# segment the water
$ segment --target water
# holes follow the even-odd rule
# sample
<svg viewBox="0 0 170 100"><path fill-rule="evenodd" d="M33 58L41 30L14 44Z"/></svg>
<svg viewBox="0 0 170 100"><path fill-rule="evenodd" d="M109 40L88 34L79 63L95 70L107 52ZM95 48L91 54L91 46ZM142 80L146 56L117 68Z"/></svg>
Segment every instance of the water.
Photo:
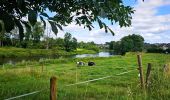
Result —
<svg viewBox="0 0 170 100"><path fill-rule="evenodd" d="M41 59L49 59L47 58L53 59L60 58L57 56L38 56L34 57L23 57L9 58L0 58L0 65L7 64L7 63L10 64L14 64L18 62L29 61L39 61ZM85 54L77 55L67 56L63 56L66 58L77 58L92 57L109 57L114 55L113 52L100 52L96 54Z"/></svg>
<svg viewBox="0 0 170 100"><path fill-rule="evenodd" d="M100 52L96 54L87 54L75 55L75 58L79 58L90 57L108 57L113 56L113 53L111 52Z"/></svg>

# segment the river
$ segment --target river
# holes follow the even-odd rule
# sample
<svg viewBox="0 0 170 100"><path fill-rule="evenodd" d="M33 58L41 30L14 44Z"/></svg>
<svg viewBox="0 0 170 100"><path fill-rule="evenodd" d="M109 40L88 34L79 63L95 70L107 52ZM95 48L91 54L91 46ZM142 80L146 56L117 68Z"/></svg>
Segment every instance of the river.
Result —
<svg viewBox="0 0 170 100"><path fill-rule="evenodd" d="M0 65L7 64L14 64L18 62L27 61L39 61L41 59L49 59L47 58L54 59L58 58L60 57L56 57L52 56L54 57L50 56L50 57L37 56L35 57L19 57L13 58L15 57L11 58L0 58ZM78 55L80 54L76 55L66 56L63 58L77 58L92 57L109 57L114 55L113 52L103 51L104 52L100 52L95 54L84 54Z"/></svg>

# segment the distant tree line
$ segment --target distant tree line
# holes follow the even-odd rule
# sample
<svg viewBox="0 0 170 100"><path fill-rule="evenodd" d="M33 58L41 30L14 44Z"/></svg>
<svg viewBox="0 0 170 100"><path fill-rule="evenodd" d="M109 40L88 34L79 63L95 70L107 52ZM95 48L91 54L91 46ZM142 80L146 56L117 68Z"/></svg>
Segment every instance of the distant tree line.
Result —
<svg viewBox="0 0 170 100"><path fill-rule="evenodd" d="M157 43L153 44L145 43L144 45L146 52L151 53L170 53L170 44L169 43L165 44L167 43L158 43L160 44Z"/></svg>
<svg viewBox="0 0 170 100"><path fill-rule="evenodd" d="M158 43L152 44L148 43L144 43L144 38L142 36L133 34L131 35L130 35L123 37L120 41L116 41L106 42L105 46L106 45L107 45L109 50L113 50L115 54L119 54L123 55L127 52L141 52L156 53L170 53L170 43Z"/></svg>
<svg viewBox="0 0 170 100"><path fill-rule="evenodd" d="M64 38L54 38L56 39L49 37L50 36L44 34L44 29L41 23L39 22L37 22L31 30L26 29L24 33L25 39L24 37L24 41L20 42L18 30L17 28L12 31L9 33L0 34L0 47L8 46L24 48L37 49L49 49L64 50L68 52L76 50L78 48L88 49L90 50L99 51L99 47L93 42L86 42L88 43L82 42L78 42L76 38L74 37L69 33L65 33ZM46 33L49 34L50 34L51 31L50 31Z"/></svg>
<svg viewBox="0 0 170 100"><path fill-rule="evenodd" d="M78 48L88 49L89 50L93 50L97 52L99 51L99 46L98 46L93 42L88 42L86 43L82 41L78 43Z"/></svg>
<svg viewBox="0 0 170 100"><path fill-rule="evenodd" d="M115 41L107 42L106 45L108 45L109 50L113 50L114 52L114 53L123 55L127 52L137 52L137 51L141 52L143 50L144 46L144 38L142 36L133 34L131 35L129 35L124 37L119 41Z"/></svg>

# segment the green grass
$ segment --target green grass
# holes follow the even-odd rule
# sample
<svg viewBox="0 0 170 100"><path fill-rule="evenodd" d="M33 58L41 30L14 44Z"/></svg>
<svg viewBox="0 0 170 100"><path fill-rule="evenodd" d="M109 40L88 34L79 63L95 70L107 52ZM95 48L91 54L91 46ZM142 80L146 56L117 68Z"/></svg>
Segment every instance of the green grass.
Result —
<svg viewBox="0 0 170 100"><path fill-rule="evenodd" d="M71 52L67 52L63 50L51 49L48 50L44 49L26 49L22 48L8 47L2 47L4 48L0 48L0 58L11 57L26 57L41 56L65 56L79 54L86 54L84 53L89 54L91 54L98 53L92 50L80 49L78 49L76 50Z"/></svg>
<svg viewBox="0 0 170 100"><path fill-rule="evenodd" d="M160 54L150 54L142 53L142 64L144 69L144 73L146 73L146 69L147 63L152 63L153 71L152 69L151 82L152 82L149 88L145 93L140 88L138 74L138 70L119 76L114 75L127 71L137 69L137 60L136 53L127 53L126 56L117 56L106 58L96 58L62 59L51 59L44 60L40 62L24 62L18 63L14 68L10 65L6 65L0 69L0 99L4 100L3 99L39 90L44 89L42 92L19 99L18 100L49 100L49 81L51 76L56 76L57 78L58 96L58 100L134 100L168 100L170 97L170 79L162 76L162 70L163 65L170 62L170 55ZM88 83L67 87L66 85L103 77L113 75L113 77L106 79ZM96 63L96 66L91 67L85 66L78 68L76 66L76 61L81 61L86 61L84 62L93 61ZM42 72L41 68L42 62L44 65L44 71Z"/></svg>
<svg viewBox="0 0 170 100"><path fill-rule="evenodd" d="M77 50L73 52L75 52L77 54L93 54L98 53L96 51L84 49L77 48Z"/></svg>

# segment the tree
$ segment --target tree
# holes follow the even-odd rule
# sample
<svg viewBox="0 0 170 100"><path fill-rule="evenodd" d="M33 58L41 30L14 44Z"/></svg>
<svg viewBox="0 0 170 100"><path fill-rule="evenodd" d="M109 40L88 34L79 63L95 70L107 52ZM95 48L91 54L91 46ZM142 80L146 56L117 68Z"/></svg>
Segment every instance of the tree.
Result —
<svg viewBox="0 0 170 100"><path fill-rule="evenodd" d="M39 46L40 40L42 37L44 33L44 29L41 22L36 22L34 26L32 28L32 30L31 30L27 28L26 27L26 32L24 34L25 38L23 39L26 40L20 43L21 45L21 47L28 48L26 47L31 48L38 48Z"/></svg>
<svg viewBox="0 0 170 100"><path fill-rule="evenodd" d="M64 39L60 38L57 38L56 41L56 47L59 49L64 50Z"/></svg>
<svg viewBox="0 0 170 100"><path fill-rule="evenodd" d="M109 42L105 43L108 45L110 50L113 50L114 46L114 44L117 42L114 41Z"/></svg>
<svg viewBox="0 0 170 100"><path fill-rule="evenodd" d="M40 22L37 22L33 28L32 34L33 42L36 43L40 42L40 39L43 35L44 31L43 27Z"/></svg>
<svg viewBox="0 0 170 100"><path fill-rule="evenodd" d="M130 51L135 52L140 51L141 52L143 50L144 46L144 38L142 36L133 34L131 35L129 35L122 38L121 41L117 41L117 42L114 41L110 42L111 47L109 47L113 50L114 50L115 53L124 55L125 53Z"/></svg>
<svg viewBox="0 0 170 100"><path fill-rule="evenodd" d="M4 25L3 21L0 20L0 47L3 46L3 41L4 33L5 35Z"/></svg>
<svg viewBox="0 0 170 100"><path fill-rule="evenodd" d="M130 26L132 17L131 14L135 13L134 12L133 8L129 6L125 6L122 1L123 0L0 0L0 15L1 13L0 19L4 24L4 28L6 32L10 32L15 26L19 28L19 33L20 41L23 41L25 36L24 33L24 29L23 27L30 29L36 24L38 16L44 25L44 29L46 26L46 22L48 21L51 24L52 30L56 35L58 33L58 29L63 30L62 27L67 25L75 21L77 25L82 25L90 30L92 30L93 26L92 23L94 22L98 22L100 28L104 28L106 32L110 31L114 36L114 32L103 22L102 23L101 17L106 18L111 21L112 24L117 23L122 27L125 26ZM48 13L45 11L48 10L52 12L55 12L55 16L48 16ZM2 23L0 26L0 32L2 29ZM23 20L23 18L25 18L28 17L28 20ZM47 21L45 21L46 18Z"/></svg>
<svg viewBox="0 0 170 100"><path fill-rule="evenodd" d="M123 54L129 51L135 52L138 51L142 51L144 46L144 38L142 36L133 34L132 35L126 36L121 39L121 45L122 51L121 49L122 54Z"/></svg>
<svg viewBox="0 0 170 100"><path fill-rule="evenodd" d="M131 34L131 37L134 42L134 46L132 50L133 51L142 51L144 47L144 39L141 35L137 35L133 34L132 36Z"/></svg>
<svg viewBox="0 0 170 100"><path fill-rule="evenodd" d="M72 35L70 33L66 33L64 36L64 45L65 49L67 52L71 51L71 47L70 47Z"/></svg>
<svg viewBox="0 0 170 100"><path fill-rule="evenodd" d="M121 54L124 54L129 51L133 51L132 50L134 47L134 41L130 38L132 37L128 36L121 39Z"/></svg>
<svg viewBox="0 0 170 100"><path fill-rule="evenodd" d="M82 41L79 43L78 42L78 47L81 48L91 50L93 50L97 52L99 51L99 46L98 46L92 41L93 42L88 42L86 43Z"/></svg>
<svg viewBox="0 0 170 100"><path fill-rule="evenodd" d="M108 45L108 49L111 50L113 50L115 54L120 54L121 50L120 44L121 46L121 41L116 41L118 42L114 41L110 41L112 42L107 42L106 45Z"/></svg>
<svg viewBox="0 0 170 100"><path fill-rule="evenodd" d="M64 36L64 47L67 52L71 51L76 50L78 46L77 40L74 36L73 38L71 34L67 32ZM61 41L60 40L60 42L61 42Z"/></svg>
<svg viewBox="0 0 170 100"><path fill-rule="evenodd" d="M76 50L78 45L77 40L74 36L72 39L72 47L70 47L74 50Z"/></svg>

